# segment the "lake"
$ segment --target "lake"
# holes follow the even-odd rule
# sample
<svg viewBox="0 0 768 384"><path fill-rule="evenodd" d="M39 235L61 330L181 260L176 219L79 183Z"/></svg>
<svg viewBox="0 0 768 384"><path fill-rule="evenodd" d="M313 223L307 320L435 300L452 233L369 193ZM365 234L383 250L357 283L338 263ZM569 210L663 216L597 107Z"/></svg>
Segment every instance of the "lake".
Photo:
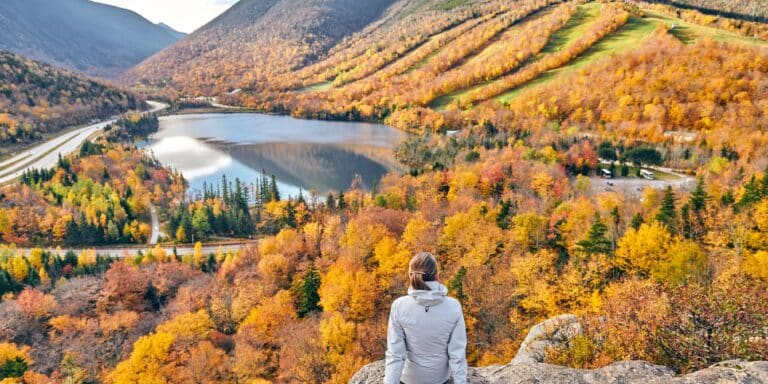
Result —
<svg viewBox="0 0 768 384"><path fill-rule="evenodd" d="M367 189L377 184L383 175L390 171L399 169L394 156L394 148L407 137L405 133L385 125L366 123L303 120L285 116L245 113L230 114L204 114L178 115L161 117L159 131L148 139L142 146L153 153L160 162L181 172L189 182L192 191L202 190L204 185L219 185L224 174L232 183L237 177L248 184L256 183L262 173L276 177L282 196L297 196L300 190L314 190L323 195L349 188L358 174Z"/></svg>

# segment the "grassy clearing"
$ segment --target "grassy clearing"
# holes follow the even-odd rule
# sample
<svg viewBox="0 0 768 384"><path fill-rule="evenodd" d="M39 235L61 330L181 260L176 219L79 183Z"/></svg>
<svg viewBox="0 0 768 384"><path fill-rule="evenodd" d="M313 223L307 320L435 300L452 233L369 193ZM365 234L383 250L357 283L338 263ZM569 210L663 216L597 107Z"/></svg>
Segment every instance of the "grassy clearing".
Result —
<svg viewBox="0 0 768 384"><path fill-rule="evenodd" d="M658 25L657 21L633 16L622 28L598 42L583 54L567 65L547 72L535 80L501 95L495 99L503 103L512 100L525 90L538 86L567 75L574 71L598 60L612 55L625 52L640 46L642 41L652 33Z"/></svg>
<svg viewBox="0 0 768 384"><path fill-rule="evenodd" d="M316 91L320 91L330 89L333 85L331 81L326 81L321 83L315 84L299 89L298 93L307 93Z"/></svg>
<svg viewBox="0 0 768 384"><path fill-rule="evenodd" d="M563 28L553 34L544 49L533 59L534 61L544 55L558 52L581 37L597 19L600 13L602 7L602 3L589 3L584 5L579 6L576 12Z"/></svg>
<svg viewBox="0 0 768 384"><path fill-rule="evenodd" d="M585 30L599 13L599 10L602 5L597 3L591 3L586 5L580 6L577 12L573 17L560 31L556 32L551 36L550 41L545 47L543 51L554 52L558 51L575 39ZM481 52L470 60L474 61L479 60L481 61L494 53L505 40L518 38L519 31L526 26L526 24L545 16L555 8L549 8L537 12L523 22L515 24ZM455 100L475 90L490 84L496 80L490 80L478 83L442 96L438 98L430 104L430 107L437 110L443 110ZM541 57L541 53L521 64L521 67Z"/></svg>
<svg viewBox="0 0 768 384"><path fill-rule="evenodd" d="M566 66L547 72L535 80L499 96L495 100L505 103L517 97L524 91L560 78L596 61L609 56L625 52L640 46L643 40L647 37L660 25L676 26L669 32L685 43L692 43L701 38L710 38L716 41L764 46L768 46L768 42L751 38L715 28L687 23L679 19L651 12L645 11L646 15L642 18L633 16L627 24L616 32L603 39L578 58Z"/></svg>
<svg viewBox="0 0 768 384"><path fill-rule="evenodd" d="M669 32L683 42L688 44L692 43L701 38L710 38L716 41L741 44L768 46L768 42L741 35L720 29L689 23L682 20L651 11L644 10L647 19L666 24L670 26L676 26Z"/></svg>

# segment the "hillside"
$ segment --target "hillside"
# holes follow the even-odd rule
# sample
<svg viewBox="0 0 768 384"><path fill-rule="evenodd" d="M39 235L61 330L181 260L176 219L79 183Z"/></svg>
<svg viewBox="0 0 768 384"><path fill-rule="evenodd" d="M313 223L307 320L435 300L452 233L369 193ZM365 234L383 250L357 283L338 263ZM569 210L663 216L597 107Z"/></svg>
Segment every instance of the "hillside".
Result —
<svg viewBox="0 0 768 384"><path fill-rule="evenodd" d="M663 0L658 2L690 8L697 9L712 14L718 14L748 20L762 19L765 22L768 17L768 3L764 0Z"/></svg>
<svg viewBox="0 0 768 384"><path fill-rule="evenodd" d="M186 91L223 91L245 79L260 81L275 75L298 67L313 61L326 50L345 37L361 29L379 16L394 0L313 0L309 1L291 0L242 0L220 16L185 39L149 59L127 73L126 78L147 85L173 86Z"/></svg>
<svg viewBox="0 0 768 384"><path fill-rule="evenodd" d="M6 149L10 146L35 142L41 140L44 135L56 132L64 128L115 115L131 109L140 109L144 102L133 94L71 72L0 50L0 128L0 148Z"/></svg>
<svg viewBox="0 0 768 384"><path fill-rule="evenodd" d="M98 77L114 77L181 38L178 32L150 22L134 12L85 0L5 0L0 3L0 48L28 57Z"/></svg>
<svg viewBox="0 0 768 384"><path fill-rule="evenodd" d="M286 113L309 118L382 121L411 132L439 131L471 128L476 121L491 120L497 128L530 127L536 133L543 122L568 120L574 124L565 136L594 135L602 130L609 138L616 128L631 133L633 139L665 141L677 131L698 132L706 128L701 119L710 117L709 128L718 130L712 145L738 147L739 141L726 124L703 113L708 108L707 91L695 96L684 91L695 83L704 89L709 80L725 76L763 82L760 70L768 42L768 25L710 16L699 12L639 1L627 3L585 3L527 0L514 2L479 1L451 2L448 8L444 2L396 3L379 20L335 45L314 62L293 70L281 63L254 69L236 82L216 80L220 74L206 74L206 87L181 73L171 81L189 92L216 93L213 89L243 88L243 92L226 98L226 103L239 103L258 110ZM638 89L632 100L626 98L608 116L608 100L619 99L599 92L610 89L595 89L604 99L585 117L583 108L554 109L555 113L517 102L526 99L548 100L587 97L589 93L574 94L574 89L546 86L583 78L597 79L610 78L616 90L632 86L633 76L643 76L647 69L641 66L630 69L632 75L613 79L609 68L639 59L666 63L662 81L672 82L679 91L668 95L686 118L654 118L650 108L659 104L657 88ZM695 56L702 63L701 70L689 72L689 77L677 77L671 64L682 66ZM739 100L724 94L725 111L747 106ZM762 114L757 112L755 123L744 127L744 132L754 132L763 120ZM748 93L756 105L765 102L763 92ZM729 62L742 62L746 67L723 61L722 51L734 55ZM644 107L647 111L644 119L628 119ZM216 69L239 65L224 59ZM594 125L599 121L608 123L607 130ZM748 65L749 57L760 58ZM751 85L744 91L760 89ZM743 91L738 86L729 92Z"/></svg>
<svg viewBox="0 0 768 384"><path fill-rule="evenodd" d="M331 178L355 170L329 167L331 155L322 149L288 143L268 144L207 140L240 165L275 169L276 176L242 181L235 172L197 191L133 143L130 135L158 130L157 118L131 116L49 170L33 170L0 194L0 237L11 245L0 246L0 380L28 383L380 383L391 305L408 290L413 254L432 252L440 266L437 278L462 306L471 383L768 383L768 253L768 24L714 16L669 5L639 1L460 0L404 0L378 2L335 0L243 0L210 24L131 70L126 79L145 91L219 96L218 102L308 118L380 121L412 133L394 152L405 172L391 172L373 184L359 178L346 189L323 196L316 190L292 198L278 188L278 180ZM161 243L108 259L80 246L144 242L154 230L157 210L163 234ZM31 76L18 74L10 80L43 86ZM179 104L200 105L207 99L179 98ZM73 246L77 251L13 246ZM334 160L352 163L359 154L351 152ZM223 248L218 240L237 242L243 248ZM415 346L410 323L399 324Z"/></svg>

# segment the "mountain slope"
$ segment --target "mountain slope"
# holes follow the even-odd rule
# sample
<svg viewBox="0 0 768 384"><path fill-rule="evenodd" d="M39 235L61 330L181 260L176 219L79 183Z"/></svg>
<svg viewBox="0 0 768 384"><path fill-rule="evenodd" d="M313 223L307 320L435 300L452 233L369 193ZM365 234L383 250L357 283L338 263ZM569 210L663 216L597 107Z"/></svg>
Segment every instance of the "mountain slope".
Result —
<svg viewBox="0 0 768 384"><path fill-rule="evenodd" d="M180 38L177 32L152 23L132 11L84 0L2 0L0 4L0 49L5 49L21 55L95 76L114 77L158 51L175 42Z"/></svg>
<svg viewBox="0 0 768 384"><path fill-rule="evenodd" d="M395 0L242 0L223 14L182 41L158 54L128 72L126 77L130 82L137 81L151 85L176 85L186 91L195 91L217 89L222 90L239 83L243 78L258 81L313 61L326 50L346 36L361 29L380 16Z"/></svg>
<svg viewBox="0 0 768 384"><path fill-rule="evenodd" d="M168 32L178 40L179 40L187 36L187 34L182 32L177 31L168 25L162 22L157 24L156 25L162 28Z"/></svg>
<svg viewBox="0 0 768 384"><path fill-rule="evenodd" d="M0 126L0 146L4 147L19 143L30 143L40 140L45 133L52 133L71 125L81 124L96 118L103 118L132 109L137 109L142 105L142 101L134 95L74 73L57 69L49 65L27 59L9 52L0 50Z"/></svg>

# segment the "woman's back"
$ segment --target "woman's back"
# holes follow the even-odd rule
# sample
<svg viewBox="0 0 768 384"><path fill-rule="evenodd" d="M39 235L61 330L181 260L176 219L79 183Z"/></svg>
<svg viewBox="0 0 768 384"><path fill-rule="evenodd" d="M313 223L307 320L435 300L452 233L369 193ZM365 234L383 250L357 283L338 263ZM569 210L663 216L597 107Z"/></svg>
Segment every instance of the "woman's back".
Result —
<svg viewBox="0 0 768 384"><path fill-rule="evenodd" d="M453 376L455 384L466 382L466 360L465 356L466 340L465 326L461 306L458 301L447 296L447 288L438 282L431 281L426 283L431 290L419 290L409 289L409 294L394 301L391 310L388 331L387 365L385 383L428 384L442 384Z"/></svg>

